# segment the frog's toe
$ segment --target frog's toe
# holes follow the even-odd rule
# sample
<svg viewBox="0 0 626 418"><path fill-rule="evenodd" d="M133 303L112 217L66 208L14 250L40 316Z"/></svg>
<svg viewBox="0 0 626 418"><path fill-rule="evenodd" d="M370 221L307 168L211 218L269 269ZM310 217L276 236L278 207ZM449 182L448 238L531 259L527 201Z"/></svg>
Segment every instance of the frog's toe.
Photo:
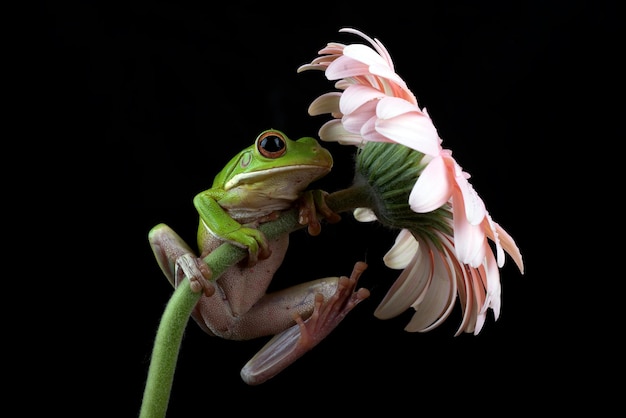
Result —
<svg viewBox="0 0 626 418"><path fill-rule="evenodd" d="M202 291L206 296L210 296L215 292L215 288L213 284L210 280L212 276L212 272L208 265L198 258L191 254L184 254L177 259L176 265L177 269L176 276L176 283L179 284L181 280L185 277L190 281L190 288L193 292L197 293Z"/></svg>

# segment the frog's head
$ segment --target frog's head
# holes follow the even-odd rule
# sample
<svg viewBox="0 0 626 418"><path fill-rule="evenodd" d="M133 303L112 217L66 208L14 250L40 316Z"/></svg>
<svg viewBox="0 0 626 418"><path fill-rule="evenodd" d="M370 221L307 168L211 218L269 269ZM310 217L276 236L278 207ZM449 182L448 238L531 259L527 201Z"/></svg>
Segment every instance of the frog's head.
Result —
<svg viewBox="0 0 626 418"><path fill-rule="evenodd" d="M253 144L236 155L216 177L213 187L221 187L226 191L237 188L245 188L247 193L254 191L275 198L290 199L304 190L311 183L327 174L333 166L333 160L329 151L319 145L315 139L310 137L304 137L295 141L290 139L280 131L272 129L263 132L258 136Z"/></svg>

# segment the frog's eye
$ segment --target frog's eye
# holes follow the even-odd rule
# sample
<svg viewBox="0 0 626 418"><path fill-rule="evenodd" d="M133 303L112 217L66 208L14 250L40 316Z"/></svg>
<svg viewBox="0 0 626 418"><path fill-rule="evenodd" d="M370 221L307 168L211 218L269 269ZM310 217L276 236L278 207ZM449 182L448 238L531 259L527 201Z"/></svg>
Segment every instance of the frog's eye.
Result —
<svg viewBox="0 0 626 418"><path fill-rule="evenodd" d="M257 144L258 152L265 157L274 159L279 157L283 155L286 151L286 142L284 136L278 132L274 131L269 131L264 133L258 138Z"/></svg>

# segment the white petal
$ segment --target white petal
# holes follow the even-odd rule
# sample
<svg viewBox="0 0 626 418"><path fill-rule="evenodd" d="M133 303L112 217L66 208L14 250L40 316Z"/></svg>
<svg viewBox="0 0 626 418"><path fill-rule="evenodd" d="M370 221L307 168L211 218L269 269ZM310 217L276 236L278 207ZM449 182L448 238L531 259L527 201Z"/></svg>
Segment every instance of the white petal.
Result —
<svg viewBox="0 0 626 418"><path fill-rule="evenodd" d="M360 222L370 222L378 220L375 214L371 209L367 208L357 208L353 211L353 215L356 220Z"/></svg>
<svg viewBox="0 0 626 418"><path fill-rule="evenodd" d="M421 246L429 247L422 242L418 248L414 258L396 280L376 309L374 315L380 319L388 319L399 315L406 311L410 306L422 300L425 291L428 287L433 273L432 256L428 250L423 250Z"/></svg>
<svg viewBox="0 0 626 418"><path fill-rule="evenodd" d="M387 252L383 258L383 260L386 266L393 269L403 269L408 266L408 265L418 250L419 244L410 231L406 229L402 229L396 238L394 244L391 249Z"/></svg>
<svg viewBox="0 0 626 418"><path fill-rule="evenodd" d="M309 115L313 116L325 114L338 114L340 111L339 105L342 94L341 92L331 92L322 95L315 99L309 106L308 111Z"/></svg>
<svg viewBox="0 0 626 418"><path fill-rule="evenodd" d="M327 122L321 127L318 133L321 140L329 142L339 142L339 144L361 146L363 143L363 139L360 135L351 133L345 130L340 120L335 119Z"/></svg>
<svg viewBox="0 0 626 418"><path fill-rule="evenodd" d="M453 308L456 296L456 279L446 256L438 252L434 252L434 274L427 291L420 303L412 305L416 311L409 323L404 329L409 332L427 332L439 326L449 315Z"/></svg>

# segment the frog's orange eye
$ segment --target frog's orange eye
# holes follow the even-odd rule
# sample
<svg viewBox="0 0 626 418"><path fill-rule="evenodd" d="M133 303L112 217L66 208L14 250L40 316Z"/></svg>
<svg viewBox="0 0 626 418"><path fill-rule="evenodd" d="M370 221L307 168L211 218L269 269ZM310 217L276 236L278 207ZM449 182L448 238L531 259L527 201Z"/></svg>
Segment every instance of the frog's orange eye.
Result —
<svg viewBox="0 0 626 418"><path fill-rule="evenodd" d="M286 151L286 142L284 136L280 133L276 131L269 131L264 133L258 138L257 142L257 146L259 153L265 157L274 159L279 157L283 155Z"/></svg>

